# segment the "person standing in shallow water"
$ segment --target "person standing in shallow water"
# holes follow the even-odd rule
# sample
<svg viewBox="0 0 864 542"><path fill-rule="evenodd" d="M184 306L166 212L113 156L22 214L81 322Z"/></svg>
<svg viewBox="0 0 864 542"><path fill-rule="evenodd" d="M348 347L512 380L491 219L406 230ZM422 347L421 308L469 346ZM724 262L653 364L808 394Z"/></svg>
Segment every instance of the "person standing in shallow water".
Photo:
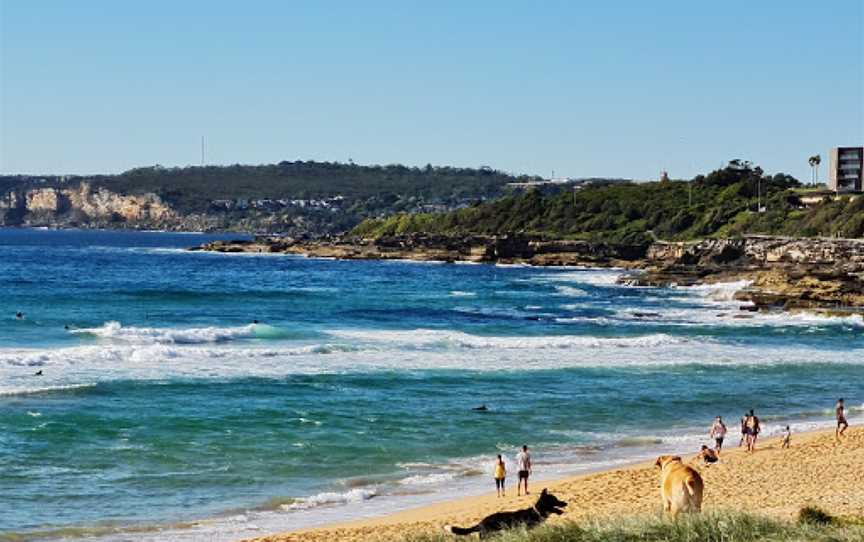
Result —
<svg viewBox="0 0 864 542"><path fill-rule="evenodd" d="M516 457L518 473L517 488L517 496L521 495L522 484L524 483L524 491L525 495L529 495L528 484L528 479L532 469L531 459L527 445L523 445L522 450Z"/></svg>
<svg viewBox="0 0 864 542"><path fill-rule="evenodd" d="M497 496L502 497L506 496L505 493L505 487L506 467L501 454L498 453L494 471L494 477L496 486Z"/></svg>
<svg viewBox="0 0 864 542"><path fill-rule="evenodd" d="M839 441L848 427L849 425L846 418L844 398L840 398L835 406L835 413L837 422L837 426L835 432L835 438Z"/></svg>

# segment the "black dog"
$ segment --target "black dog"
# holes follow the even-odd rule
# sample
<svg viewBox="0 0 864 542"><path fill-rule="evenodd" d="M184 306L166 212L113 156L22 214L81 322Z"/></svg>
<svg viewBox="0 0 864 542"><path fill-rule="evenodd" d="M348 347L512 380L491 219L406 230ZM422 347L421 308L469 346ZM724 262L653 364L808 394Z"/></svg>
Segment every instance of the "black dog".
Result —
<svg viewBox="0 0 864 542"><path fill-rule="evenodd" d="M561 507L566 507L567 503L560 500L543 489L535 505L532 507L516 511L500 512L488 516L475 525L467 528L452 526L445 526L445 532L460 535L468 535L479 531L480 538L484 538L489 535L501 530L522 526L530 528L542 523L551 514L563 514Z"/></svg>

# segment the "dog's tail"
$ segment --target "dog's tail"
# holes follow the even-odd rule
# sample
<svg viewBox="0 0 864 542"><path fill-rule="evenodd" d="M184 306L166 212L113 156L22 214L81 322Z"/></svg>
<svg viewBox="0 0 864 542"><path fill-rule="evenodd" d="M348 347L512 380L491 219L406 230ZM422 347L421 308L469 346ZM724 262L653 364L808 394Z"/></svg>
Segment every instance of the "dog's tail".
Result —
<svg viewBox="0 0 864 542"><path fill-rule="evenodd" d="M466 528L455 526L447 525L443 528L446 533L460 535L468 535L481 530L480 524L470 527Z"/></svg>
<svg viewBox="0 0 864 542"><path fill-rule="evenodd" d="M685 485L688 493L691 498L695 497L695 490L694 486L695 480L693 477L690 477L686 480Z"/></svg>
<svg viewBox="0 0 864 542"><path fill-rule="evenodd" d="M689 477L685 483L686 489L687 487L689 506L691 511L697 512L701 512L701 500L702 502L701 488L697 493L697 487L699 480L694 477Z"/></svg>

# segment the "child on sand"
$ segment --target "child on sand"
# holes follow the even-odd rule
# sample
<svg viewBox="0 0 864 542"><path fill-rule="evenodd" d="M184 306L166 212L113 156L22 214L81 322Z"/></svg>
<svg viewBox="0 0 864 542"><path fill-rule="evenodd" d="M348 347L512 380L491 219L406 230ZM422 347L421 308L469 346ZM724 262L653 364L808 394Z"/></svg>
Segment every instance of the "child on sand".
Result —
<svg viewBox="0 0 864 542"><path fill-rule="evenodd" d="M790 447L791 432L789 424L784 429L781 449L785 449Z"/></svg>
<svg viewBox="0 0 864 542"><path fill-rule="evenodd" d="M498 454L495 466L494 477L496 485L496 489L498 497L502 497L505 496L505 484L506 468L502 456Z"/></svg>

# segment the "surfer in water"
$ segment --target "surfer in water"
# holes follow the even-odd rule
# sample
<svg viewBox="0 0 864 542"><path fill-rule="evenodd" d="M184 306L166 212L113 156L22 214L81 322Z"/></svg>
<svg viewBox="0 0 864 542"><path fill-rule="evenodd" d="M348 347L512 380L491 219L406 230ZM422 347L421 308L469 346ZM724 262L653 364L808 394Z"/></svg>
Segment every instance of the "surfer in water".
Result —
<svg viewBox="0 0 864 542"><path fill-rule="evenodd" d="M17 320L21 320L25 317L24 316L23 312L19 311L17 312L16 313L16 318Z"/></svg>

